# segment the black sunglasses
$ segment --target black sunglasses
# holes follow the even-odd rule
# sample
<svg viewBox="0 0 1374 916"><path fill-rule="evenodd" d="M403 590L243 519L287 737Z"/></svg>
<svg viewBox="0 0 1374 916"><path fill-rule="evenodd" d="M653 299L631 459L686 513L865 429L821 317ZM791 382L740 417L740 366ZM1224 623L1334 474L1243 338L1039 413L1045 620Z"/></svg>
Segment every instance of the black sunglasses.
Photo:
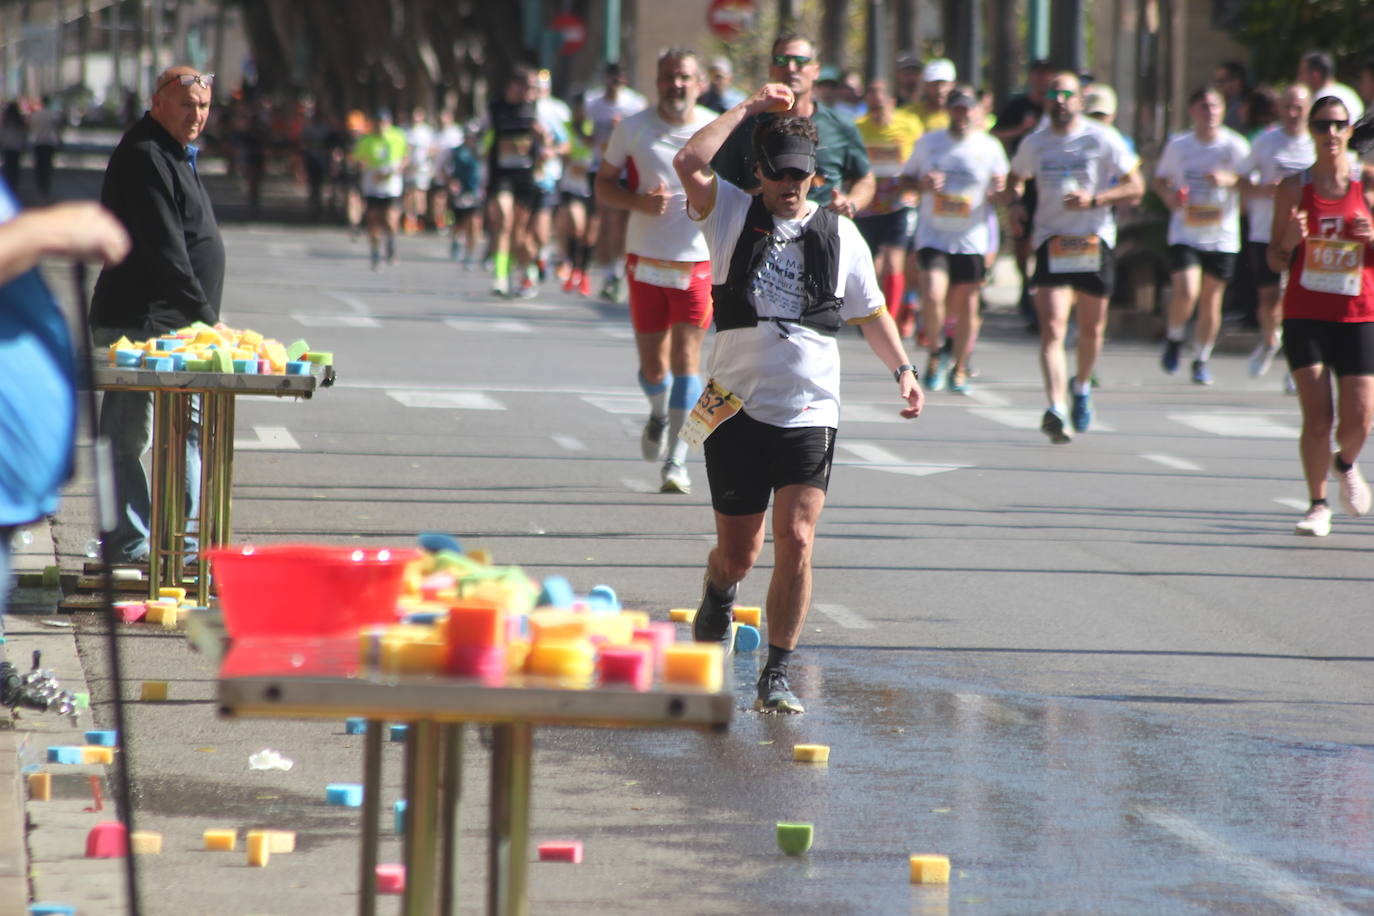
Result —
<svg viewBox="0 0 1374 916"><path fill-rule="evenodd" d="M772 181L792 180L800 182L810 177L811 173L795 168L784 168L775 170L764 164L760 164L760 169L762 176Z"/></svg>
<svg viewBox="0 0 1374 916"><path fill-rule="evenodd" d="M1340 132L1349 127L1350 123L1349 119L1317 119L1310 122L1311 131L1318 134L1327 134L1334 128L1336 132Z"/></svg>
<svg viewBox="0 0 1374 916"><path fill-rule="evenodd" d="M810 56L798 55L776 54L772 56L772 65L779 67L786 67L790 64L794 64L799 68L804 67L814 59Z"/></svg>

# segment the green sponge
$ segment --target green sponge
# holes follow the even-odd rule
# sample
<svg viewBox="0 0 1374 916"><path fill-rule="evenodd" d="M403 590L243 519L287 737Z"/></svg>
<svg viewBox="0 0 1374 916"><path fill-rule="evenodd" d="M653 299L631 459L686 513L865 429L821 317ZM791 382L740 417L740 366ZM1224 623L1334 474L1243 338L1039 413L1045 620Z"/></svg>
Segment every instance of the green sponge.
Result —
<svg viewBox="0 0 1374 916"><path fill-rule="evenodd" d="M811 848L813 840L813 824L792 824L778 822L776 826L776 837L778 845L783 852L789 855L800 855L805 853Z"/></svg>

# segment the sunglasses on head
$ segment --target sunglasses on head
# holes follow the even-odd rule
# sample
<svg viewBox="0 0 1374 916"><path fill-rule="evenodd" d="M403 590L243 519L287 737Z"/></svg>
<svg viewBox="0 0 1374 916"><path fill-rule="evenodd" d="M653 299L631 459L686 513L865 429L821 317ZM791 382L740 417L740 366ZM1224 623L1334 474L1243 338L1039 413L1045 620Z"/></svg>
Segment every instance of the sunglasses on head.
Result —
<svg viewBox="0 0 1374 916"><path fill-rule="evenodd" d="M1312 132L1320 134L1325 134L1331 132L1333 128L1337 132L1343 131L1349 127L1350 123L1348 119L1317 119L1310 122Z"/></svg>
<svg viewBox="0 0 1374 916"><path fill-rule="evenodd" d="M800 182L810 177L811 173L795 168L774 169L765 164L760 164L760 170L763 176L772 181L792 180Z"/></svg>
<svg viewBox="0 0 1374 916"><path fill-rule="evenodd" d="M1076 93L1072 90L1062 89L1053 89L1046 92L1047 99L1054 100L1067 100L1075 96Z"/></svg>
<svg viewBox="0 0 1374 916"><path fill-rule="evenodd" d="M182 87L189 87L196 84L208 89L212 87L215 75L211 74L182 74L171 77L165 81L158 87L158 91L178 82Z"/></svg>
<svg viewBox="0 0 1374 916"><path fill-rule="evenodd" d="M791 63L799 68L803 67L812 61L813 57L802 55L776 54L772 56L772 65L779 67L788 67Z"/></svg>

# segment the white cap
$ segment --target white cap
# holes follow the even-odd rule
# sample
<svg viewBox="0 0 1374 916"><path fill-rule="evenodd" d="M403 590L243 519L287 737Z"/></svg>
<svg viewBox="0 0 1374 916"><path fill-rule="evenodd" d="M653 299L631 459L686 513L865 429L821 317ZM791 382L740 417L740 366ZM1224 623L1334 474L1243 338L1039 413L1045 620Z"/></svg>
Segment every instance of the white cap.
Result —
<svg viewBox="0 0 1374 916"><path fill-rule="evenodd" d="M936 58L928 62L925 66L922 77L925 82L945 81L952 82L956 79L956 68L951 60L944 58Z"/></svg>
<svg viewBox="0 0 1374 916"><path fill-rule="evenodd" d="M731 63L728 58L721 56L717 56L710 62L709 71L718 71L725 75L729 76L733 75L733 71Z"/></svg>
<svg viewBox="0 0 1374 916"><path fill-rule="evenodd" d="M1095 83L1088 86L1084 92L1084 114L1099 114L1111 117L1116 115L1118 106L1117 96L1111 86L1105 84Z"/></svg>

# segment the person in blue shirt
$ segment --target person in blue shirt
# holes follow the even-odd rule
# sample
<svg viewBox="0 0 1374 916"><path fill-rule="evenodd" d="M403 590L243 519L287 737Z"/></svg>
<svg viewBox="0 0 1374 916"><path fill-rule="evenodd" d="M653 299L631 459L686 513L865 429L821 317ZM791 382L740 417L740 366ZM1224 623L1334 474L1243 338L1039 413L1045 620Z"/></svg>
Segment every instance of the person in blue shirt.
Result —
<svg viewBox="0 0 1374 916"><path fill-rule="evenodd" d="M129 237L118 221L95 202L66 203L22 212L7 185L0 181L0 615L9 589L10 541L15 529L55 512L59 489L71 473L76 419L75 368L67 322L35 266L40 258L54 256L99 260L109 265L122 261L131 247Z"/></svg>

